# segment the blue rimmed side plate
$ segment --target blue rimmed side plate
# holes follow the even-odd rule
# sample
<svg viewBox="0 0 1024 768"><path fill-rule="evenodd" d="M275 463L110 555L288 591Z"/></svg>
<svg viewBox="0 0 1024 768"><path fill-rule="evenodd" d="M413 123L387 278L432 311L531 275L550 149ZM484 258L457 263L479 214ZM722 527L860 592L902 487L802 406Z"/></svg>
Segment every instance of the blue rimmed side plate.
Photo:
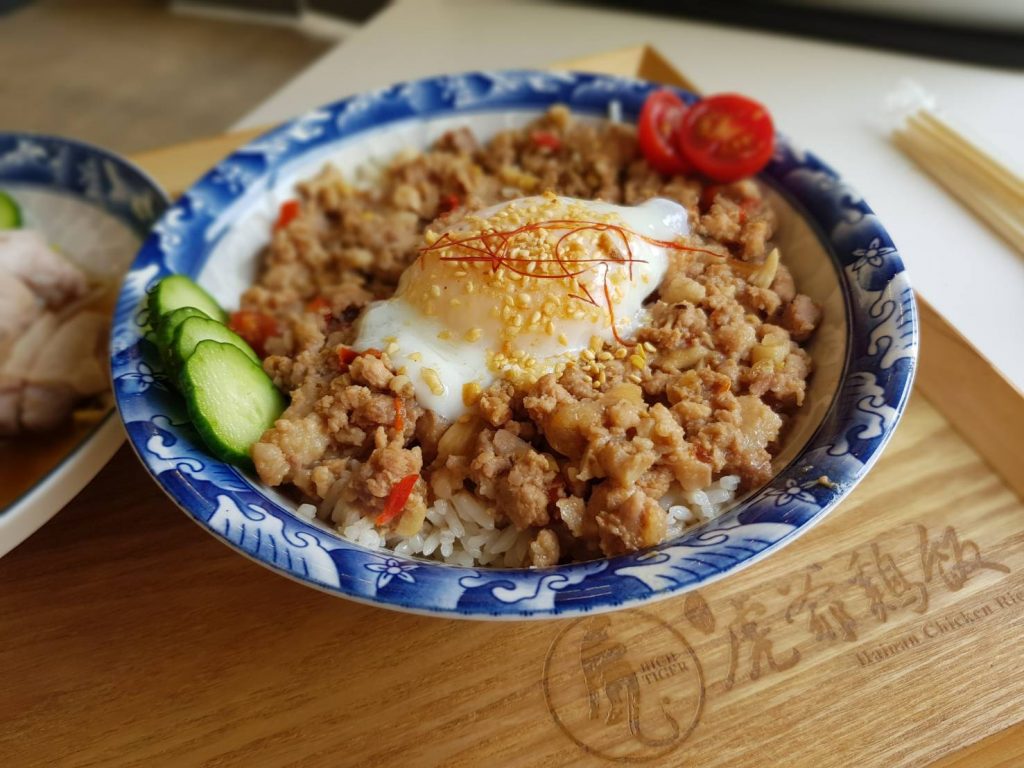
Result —
<svg viewBox="0 0 1024 768"><path fill-rule="evenodd" d="M107 150L74 140L32 133L0 133L0 187L23 206L24 225L40 230L49 241L74 260L86 249L93 255L87 267L109 279L120 278L154 223L171 203L162 189L139 168ZM0 511L0 557L28 537L79 492L108 461L124 438L112 408L91 428L25 438L0 439L0 456L6 472L18 472L18 490Z"/></svg>

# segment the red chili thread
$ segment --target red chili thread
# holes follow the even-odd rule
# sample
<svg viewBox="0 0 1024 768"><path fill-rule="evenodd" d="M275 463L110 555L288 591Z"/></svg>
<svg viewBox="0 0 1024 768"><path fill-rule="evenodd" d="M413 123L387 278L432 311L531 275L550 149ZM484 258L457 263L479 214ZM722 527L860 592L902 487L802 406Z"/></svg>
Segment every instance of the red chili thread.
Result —
<svg viewBox="0 0 1024 768"><path fill-rule="evenodd" d="M463 263L490 263L494 273L500 268L528 277L547 279L573 279L587 272L595 265L604 265L603 290L607 305L612 332L616 341L623 346L633 346L618 336L608 278L611 265L627 265L629 278L633 280L633 263L648 263L634 256L629 238L636 237L652 245L683 251L702 253L722 258L725 256L707 249L692 247L643 235L623 226L609 223L564 219L557 219L540 222L532 222L511 230L490 230L459 239L450 232L443 233L433 244L420 248L422 254L449 249L467 251L470 255L439 256L440 261ZM610 258L566 259L560 251L566 239L585 231L614 232L621 240L626 252L626 259ZM560 230L569 228L556 242L551 259L513 257L509 255L515 238L527 232ZM554 263L562 270L562 274L539 274L516 267L521 263L541 264L546 262ZM599 305L585 285L580 286L585 296L574 294L569 296L595 306ZM569 265L588 265L574 271Z"/></svg>

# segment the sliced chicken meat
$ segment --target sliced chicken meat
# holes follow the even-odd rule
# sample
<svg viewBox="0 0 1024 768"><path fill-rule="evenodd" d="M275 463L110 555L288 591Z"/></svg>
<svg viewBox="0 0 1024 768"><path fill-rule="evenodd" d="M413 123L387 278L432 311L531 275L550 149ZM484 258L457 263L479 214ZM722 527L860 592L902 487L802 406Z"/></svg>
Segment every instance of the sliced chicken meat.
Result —
<svg viewBox="0 0 1024 768"><path fill-rule="evenodd" d="M0 359L3 359L4 351L42 312L42 304L29 287L19 278L7 272L0 271Z"/></svg>
<svg viewBox="0 0 1024 768"><path fill-rule="evenodd" d="M33 230L0 230L0 271L19 278L50 307L57 307L85 293L88 286L87 276L83 271L49 247L41 235Z"/></svg>
<svg viewBox="0 0 1024 768"><path fill-rule="evenodd" d="M21 431L20 420L20 406L24 389L34 361L48 338L52 337L58 323L56 314L47 312L37 318L22 336L11 345L4 360L0 361L0 435L13 435Z"/></svg>
<svg viewBox="0 0 1024 768"><path fill-rule="evenodd" d="M105 361L105 343L109 321L102 312L80 311L61 323L53 313L47 313L38 319L14 346L6 362L0 370L0 434L14 434L22 430L41 431L53 428L68 418L76 402L103 392L108 385Z"/></svg>

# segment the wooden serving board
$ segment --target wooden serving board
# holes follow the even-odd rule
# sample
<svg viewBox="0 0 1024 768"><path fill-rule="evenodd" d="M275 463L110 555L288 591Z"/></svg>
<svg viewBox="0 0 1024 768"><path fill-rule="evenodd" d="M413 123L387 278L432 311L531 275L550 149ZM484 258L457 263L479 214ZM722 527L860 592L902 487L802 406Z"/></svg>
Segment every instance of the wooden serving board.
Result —
<svg viewBox="0 0 1024 768"><path fill-rule="evenodd" d="M0 766L599 766L613 764L684 766L975 766L1024 764L1022 729L1008 729L1024 719L1024 678L1019 674L1024 622L1024 503L919 390L883 458L847 501L804 537L752 567L686 596L607 616L525 623L463 622L395 613L334 598L277 576L218 544L175 509L125 447L87 489L46 527L0 562ZM165 176L143 159L169 187L209 166L230 148L221 140L155 155L179 176ZM925 340L922 356L954 348ZM964 376L960 397L971 398L971 380ZM1008 449L1023 456L1019 433ZM1012 400L997 406L1017 415Z"/></svg>

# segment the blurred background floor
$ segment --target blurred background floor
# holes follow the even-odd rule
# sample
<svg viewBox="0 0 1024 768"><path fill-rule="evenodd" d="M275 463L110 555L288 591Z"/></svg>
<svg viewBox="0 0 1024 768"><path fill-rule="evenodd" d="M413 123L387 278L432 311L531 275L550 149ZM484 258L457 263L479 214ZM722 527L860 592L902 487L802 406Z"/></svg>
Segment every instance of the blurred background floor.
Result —
<svg viewBox="0 0 1024 768"><path fill-rule="evenodd" d="M338 41L314 37L298 30L263 24L175 14L160 0L41 0L24 4L0 16L0 124L0 129L51 132L91 141L119 152L130 153L223 131Z"/></svg>

